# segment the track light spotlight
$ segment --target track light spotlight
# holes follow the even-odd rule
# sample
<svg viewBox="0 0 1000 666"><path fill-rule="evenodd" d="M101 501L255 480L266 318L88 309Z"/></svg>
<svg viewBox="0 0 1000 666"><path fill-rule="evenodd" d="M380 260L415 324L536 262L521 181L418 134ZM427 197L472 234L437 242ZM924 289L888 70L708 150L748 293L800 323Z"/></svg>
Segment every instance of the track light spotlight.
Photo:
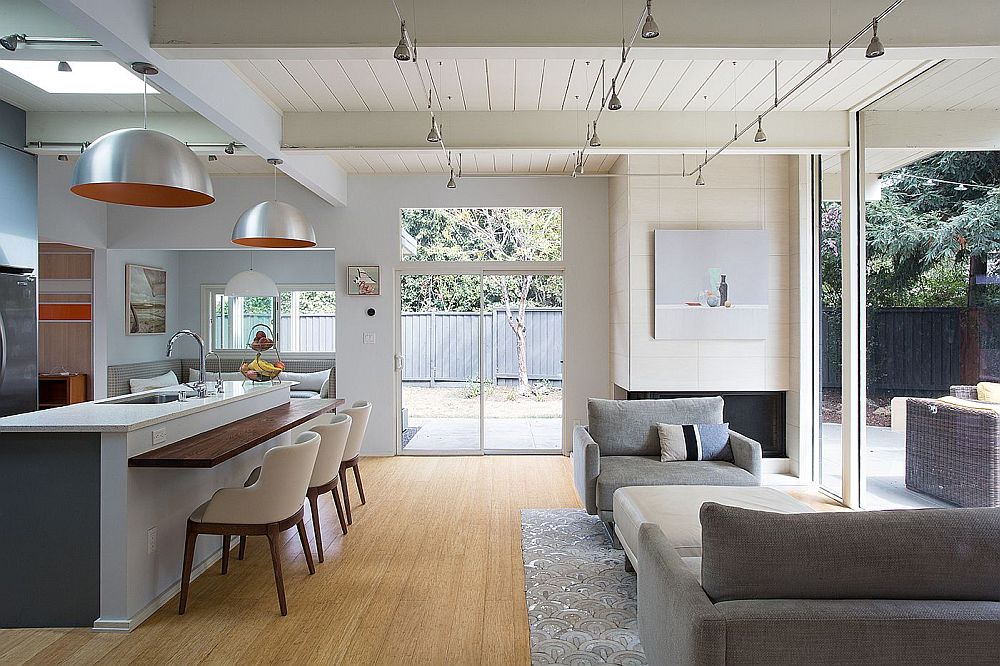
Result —
<svg viewBox="0 0 1000 666"><path fill-rule="evenodd" d="M432 114L431 123L431 128L426 138L427 141L433 143L437 143L441 141L441 134L437 122Z"/></svg>
<svg viewBox="0 0 1000 666"><path fill-rule="evenodd" d="M593 132L590 138L589 143L590 147L601 147L601 142L598 136L597 129L597 122L595 119L593 122Z"/></svg>
<svg viewBox="0 0 1000 666"><path fill-rule="evenodd" d="M398 44L394 52L394 59L401 61L407 61L411 60L410 50L406 40L405 20L402 20L400 27L400 32L401 36Z"/></svg>
<svg viewBox="0 0 1000 666"><path fill-rule="evenodd" d="M58 64L57 69L59 72L63 72L67 73L73 71L69 63L65 61L60 61Z"/></svg>
<svg viewBox="0 0 1000 666"><path fill-rule="evenodd" d="M231 142L225 147L224 152L229 155L235 155L236 146L235 142Z"/></svg>
<svg viewBox="0 0 1000 666"><path fill-rule="evenodd" d="M61 154L57 156L58 161L64 162L68 162L68 156L64 154Z"/></svg>
<svg viewBox="0 0 1000 666"><path fill-rule="evenodd" d="M454 176L454 169L452 169L449 180L447 183L447 187L450 189L455 189L457 186Z"/></svg>
<svg viewBox="0 0 1000 666"><path fill-rule="evenodd" d="M707 186L702 174L702 169L703 168L699 167L698 172L698 176L695 182L695 185L700 187Z"/></svg>
<svg viewBox="0 0 1000 666"><path fill-rule="evenodd" d="M878 19L873 19L873 36L866 50L866 58L875 58L884 55L885 51L882 43L878 36L877 29L878 31Z"/></svg>
<svg viewBox="0 0 1000 666"><path fill-rule="evenodd" d="M213 162L218 160L218 159L217 155L211 154L207 158L209 162Z"/></svg>
<svg viewBox="0 0 1000 666"><path fill-rule="evenodd" d="M26 41L26 35L22 34L18 34L14 33L0 38L0 46L9 51L13 52L18 48L18 44Z"/></svg>
<svg viewBox="0 0 1000 666"><path fill-rule="evenodd" d="M767 141L766 135L762 128L762 117L758 116L758 128L754 137L754 143L762 143Z"/></svg>
<svg viewBox="0 0 1000 666"><path fill-rule="evenodd" d="M652 0L646 0L646 17L642 29L641 36L646 39L651 39L659 36L659 30L651 12L651 6Z"/></svg>
<svg viewBox="0 0 1000 666"><path fill-rule="evenodd" d="M612 111L616 111L621 109L622 105L618 96L616 92L616 82L614 78L612 80L611 94L608 103L607 108Z"/></svg>

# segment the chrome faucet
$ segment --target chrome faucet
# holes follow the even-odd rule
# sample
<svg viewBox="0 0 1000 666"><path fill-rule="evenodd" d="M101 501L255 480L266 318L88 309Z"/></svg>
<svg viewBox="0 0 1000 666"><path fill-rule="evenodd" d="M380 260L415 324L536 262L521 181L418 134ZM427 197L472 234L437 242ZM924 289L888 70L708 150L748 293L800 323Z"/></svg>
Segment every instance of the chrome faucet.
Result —
<svg viewBox="0 0 1000 666"><path fill-rule="evenodd" d="M206 355L204 342L201 336L190 330L185 329L179 331L172 336L168 342L166 348L166 355L170 357L175 341L179 338L185 336L190 336L199 344L200 354L200 381L193 383L186 383L184 384L197 391L197 398L205 398L207 394L206 383Z"/></svg>
<svg viewBox="0 0 1000 666"><path fill-rule="evenodd" d="M206 355L206 367L207 365L207 360L208 356L215 356L217 360L217 378L215 384L215 392L221 395L224 391L224 385L222 377L222 369L221 358L215 351L209 351Z"/></svg>

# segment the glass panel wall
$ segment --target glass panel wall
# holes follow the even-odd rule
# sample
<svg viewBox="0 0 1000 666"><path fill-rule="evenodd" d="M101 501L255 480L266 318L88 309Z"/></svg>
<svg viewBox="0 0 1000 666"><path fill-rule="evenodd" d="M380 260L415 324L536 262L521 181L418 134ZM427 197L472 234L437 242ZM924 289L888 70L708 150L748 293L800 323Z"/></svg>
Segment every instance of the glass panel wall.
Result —
<svg viewBox="0 0 1000 666"><path fill-rule="evenodd" d="M819 408L820 426L819 430L817 476L820 487L840 498L842 491L842 403L841 380L842 339L841 335L842 319L841 296L843 270L841 229L842 211L840 197L840 155L823 156L823 177L821 183L821 200L816 238L818 243L819 294L817 300L819 307Z"/></svg>

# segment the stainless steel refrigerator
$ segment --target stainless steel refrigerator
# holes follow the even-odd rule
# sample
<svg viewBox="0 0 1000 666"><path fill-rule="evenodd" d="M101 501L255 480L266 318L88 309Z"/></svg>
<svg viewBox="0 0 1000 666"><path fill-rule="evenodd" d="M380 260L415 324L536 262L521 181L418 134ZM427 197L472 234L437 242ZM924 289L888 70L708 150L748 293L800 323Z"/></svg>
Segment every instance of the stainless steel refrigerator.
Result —
<svg viewBox="0 0 1000 666"><path fill-rule="evenodd" d="M0 265L0 416L15 414L37 410L38 406L36 276L27 274L31 270Z"/></svg>

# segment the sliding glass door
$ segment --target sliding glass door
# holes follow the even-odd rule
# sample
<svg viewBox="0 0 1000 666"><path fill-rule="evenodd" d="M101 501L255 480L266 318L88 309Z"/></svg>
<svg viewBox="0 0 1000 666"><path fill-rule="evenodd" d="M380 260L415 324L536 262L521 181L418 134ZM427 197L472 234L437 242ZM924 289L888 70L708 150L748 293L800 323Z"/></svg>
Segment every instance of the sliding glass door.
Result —
<svg viewBox="0 0 1000 666"><path fill-rule="evenodd" d="M400 411L400 453L434 455L498 453L560 453L562 449L563 279L561 275L523 271L482 271L467 274L407 273L400 275L396 368Z"/></svg>

